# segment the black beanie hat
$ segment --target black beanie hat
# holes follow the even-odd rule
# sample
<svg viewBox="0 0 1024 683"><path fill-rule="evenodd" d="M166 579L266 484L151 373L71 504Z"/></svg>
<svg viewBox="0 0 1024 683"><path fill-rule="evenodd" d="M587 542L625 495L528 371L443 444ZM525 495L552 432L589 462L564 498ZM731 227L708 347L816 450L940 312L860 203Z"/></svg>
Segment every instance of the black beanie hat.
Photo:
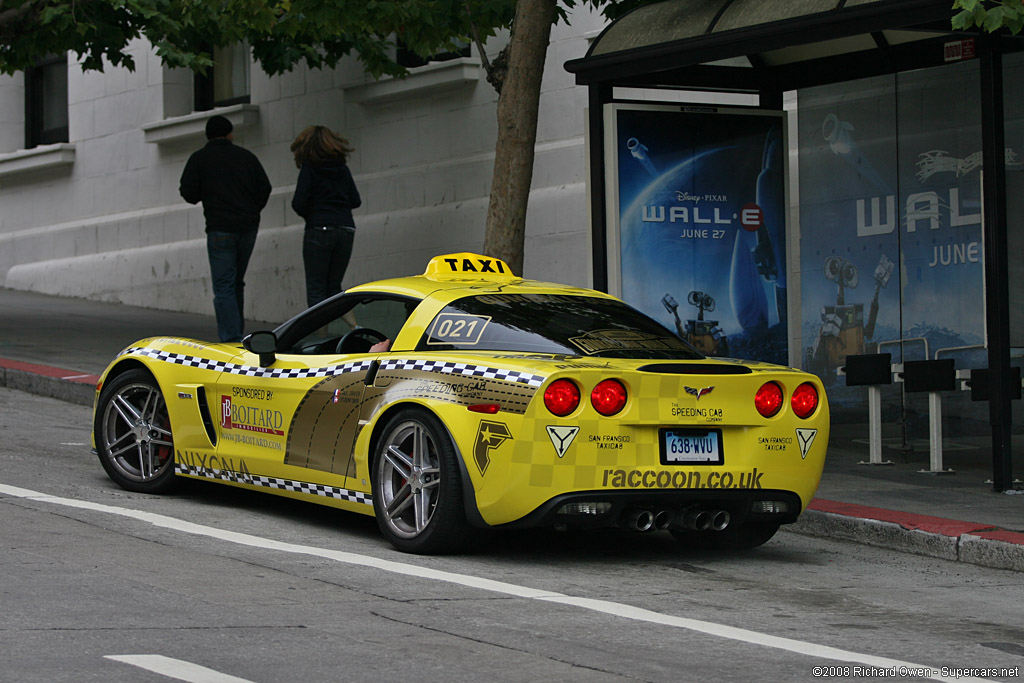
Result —
<svg viewBox="0 0 1024 683"><path fill-rule="evenodd" d="M220 115L214 115L206 122L206 136L208 140L216 138L225 137L231 133L233 129L232 123L226 118Z"/></svg>

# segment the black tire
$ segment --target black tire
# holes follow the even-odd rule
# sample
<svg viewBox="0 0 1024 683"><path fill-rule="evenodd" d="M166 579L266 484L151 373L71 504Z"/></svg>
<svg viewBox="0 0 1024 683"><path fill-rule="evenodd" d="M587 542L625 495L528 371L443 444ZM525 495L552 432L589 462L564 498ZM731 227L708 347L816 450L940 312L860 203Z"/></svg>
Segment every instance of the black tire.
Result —
<svg viewBox="0 0 1024 683"><path fill-rule="evenodd" d="M671 533L679 543L686 546L698 548L722 550L748 550L761 546L773 537L780 527L780 523L768 522L748 522L740 524L731 525L720 531L680 531L672 530Z"/></svg>
<svg viewBox="0 0 1024 683"><path fill-rule="evenodd" d="M147 493L167 492L175 486L173 436L166 403L158 385L148 370L132 369L117 376L104 386L97 405L94 424L95 445L101 465L113 481L126 490Z"/></svg>
<svg viewBox="0 0 1024 683"><path fill-rule="evenodd" d="M384 426L376 451L372 471L373 504L378 525L386 539L400 551L419 554L437 554L462 550L470 538L471 528L466 520L460 474L455 449L446 431L437 418L425 410L417 408L406 408L392 416Z"/></svg>

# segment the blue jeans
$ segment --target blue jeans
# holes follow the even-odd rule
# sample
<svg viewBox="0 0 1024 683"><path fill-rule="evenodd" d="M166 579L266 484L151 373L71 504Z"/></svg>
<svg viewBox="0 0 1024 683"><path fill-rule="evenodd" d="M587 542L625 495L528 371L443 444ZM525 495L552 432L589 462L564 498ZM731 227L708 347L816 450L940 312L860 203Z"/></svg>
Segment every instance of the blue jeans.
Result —
<svg viewBox="0 0 1024 683"><path fill-rule="evenodd" d="M341 282L352 254L355 228L344 226L307 226L304 233L303 250L307 297L307 306L312 306L341 291Z"/></svg>
<svg viewBox="0 0 1024 683"><path fill-rule="evenodd" d="M236 342L241 340L244 327L244 276L256 241L257 230L245 232L207 231L207 243L214 297L214 309L217 321L218 334L221 342Z"/></svg>

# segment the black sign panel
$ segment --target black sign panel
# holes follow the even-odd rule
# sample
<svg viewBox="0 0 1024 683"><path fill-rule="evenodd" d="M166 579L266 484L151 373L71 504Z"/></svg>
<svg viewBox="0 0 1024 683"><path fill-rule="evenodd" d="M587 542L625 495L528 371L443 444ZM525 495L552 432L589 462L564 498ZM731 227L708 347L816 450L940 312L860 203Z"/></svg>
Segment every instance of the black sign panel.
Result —
<svg viewBox="0 0 1024 683"><path fill-rule="evenodd" d="M953 359L945 359L943 360L909 361L904 362L903 376L906 392L927 392L950 391L956 389L955 364Z"/></svg>
<svg viewBox="0 0 1024 683"><path fill-rule="evenodd" d="M845 374L847 386L856 386L892 384L891 353L879 354L851 355L846 356Z"/></svg>

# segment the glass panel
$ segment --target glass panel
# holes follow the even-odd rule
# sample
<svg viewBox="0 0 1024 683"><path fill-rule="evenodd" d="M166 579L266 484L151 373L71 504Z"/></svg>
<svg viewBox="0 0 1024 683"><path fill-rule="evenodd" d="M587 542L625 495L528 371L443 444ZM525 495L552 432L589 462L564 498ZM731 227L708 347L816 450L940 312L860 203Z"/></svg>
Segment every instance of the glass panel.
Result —
<svg viewBox="0 0 1024 683"><path fill-rule="evenodd" d="M847 355L881 352L900 352L889 347L901 336L899 289L899 243L897 195L896 92L892 75L804 90L799 93L798 143L799 147L802 331L805 368L821 376L827 385L837 384L837 369L842 366ZM862 393L834 393L830 386L830 400L860 402Z"/></svg>
<svg viewBox="0 0 1024 683"><path fill-rule="evenodd" d="M68 123L68 89L67 66L66 61L46 66L41 70L43 107L42 108L42 130L49 130L66 127Z"/></svg>
<svg viewBox="0 0 1024 683"><path fill-rule="evenodd" d="M250 70L249 47L246 42L232 46L223 48L215 48L213 52L214 65L213 70L214 94L214 104L221 104L240 100L246 98L250 95Z"/></svg>
<svg viewBox="0 0 1024 683"><path fill-rule="evenodd" d="M339 344L344 336L357 328L375 331L381 334L372 336L394 340L417 302L411 300L390 298L364 298L357 296L342 296L328 301L307 313L297 324L282 335L279 345L287 353L316 354L334 354L339 348ZM365 352L367 349L353 345L348 352Z"/></svg>
<svg viewBox="0 0 1024 683"><path fill-rule="evenodd" d="M693 359L701 357L692 347L647 316L619 301L592 297L537 294L493 294L459 299L442 310L428 328L417 350L494 350L625 358L660 359Z"/></svg>
<svg viewBox="0 0 1024 683"><path fill-rule="evenodd" d="M902 306L904 338L919 340L920 353L911 357L906 347L907 359L950 357L969 359L969 346L984 350L984 281L981 206L981 161L980 96L977 73L978 61L967 61L958 64L900 74L897 82L900 188L899 208L904 218L902 250L904 272ZM959 362L956 367L973 367Z"/></svg>
<svg viewBox="0 0 1024 683"><path fill-rule="evenodd" d="M799 140L802 332L806 368L820 375L829 386L829 399L837 416L845 410L864 410L863 391L846 387L836 372L850 354L890 353L893 361L953 359L957 369L985 367L984 260L981 217L981 145L978 62L973 61L800 91L799 96ZM883 412L901 405L905 439L927 437L927 396L902 393L899 384L883 389ZM962 435L986 420L987 406L970 402L966 392L954 392L943 398L949 435Z"/></svg>
<svg viewBox="0 0 1024 683"><path fill-rule="evenodd" d="M1017 350L1016 356L1024 354L1024 259L1019 258L1024 252L1024 52L1004 56L1004 100L1007 182L1007 231L1009 262L1009 302L1011 346Z"/></svg>

